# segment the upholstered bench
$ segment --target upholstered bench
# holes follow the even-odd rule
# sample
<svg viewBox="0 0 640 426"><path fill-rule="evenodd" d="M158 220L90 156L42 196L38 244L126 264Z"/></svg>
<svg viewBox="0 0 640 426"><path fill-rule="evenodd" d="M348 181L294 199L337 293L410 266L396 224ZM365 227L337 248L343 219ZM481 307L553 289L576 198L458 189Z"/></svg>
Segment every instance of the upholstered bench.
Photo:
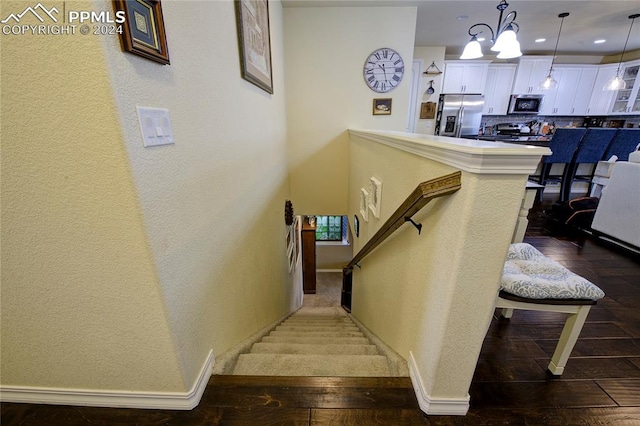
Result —
<svg viewBox="0 0 640 426"><path fill-rule="evenodd" d="M604 292L594 284L567 269L554 260L548 258L528 243L515 243L510 246L503 271L500 291L496 300L496 308L503 308L502 315L506 318L511 318L514 309L557 312L569 314L548 368L555 375L561 375L571 352L577 340L591 307L604 296Z"/></svg>

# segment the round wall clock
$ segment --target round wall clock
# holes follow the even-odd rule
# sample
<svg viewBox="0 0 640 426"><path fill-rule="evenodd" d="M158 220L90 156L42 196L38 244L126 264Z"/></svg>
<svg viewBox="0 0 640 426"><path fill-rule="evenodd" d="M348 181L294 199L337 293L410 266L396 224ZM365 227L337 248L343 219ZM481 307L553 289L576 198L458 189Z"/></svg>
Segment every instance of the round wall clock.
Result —
<svg viewBox="0 0 640 426"><path fill-rule="evenodd" d="M375 92L383 93L388 92L396 87L402 79L404 72L404 63L402 57L395 50L388 48L380 48L371 53L365 61L363 73L366 84Z"/></svg>

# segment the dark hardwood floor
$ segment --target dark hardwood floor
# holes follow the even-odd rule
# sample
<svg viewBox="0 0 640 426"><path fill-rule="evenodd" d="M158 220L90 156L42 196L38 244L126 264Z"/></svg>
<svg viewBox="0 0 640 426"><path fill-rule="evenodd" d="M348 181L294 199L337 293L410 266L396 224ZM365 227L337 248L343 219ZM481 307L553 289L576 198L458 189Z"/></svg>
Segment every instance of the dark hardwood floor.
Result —
<svg viewBox="0 0 640 426"><path fill-rule="evenodd" d="M640 425L640 259L637 255L588 238L578 243L569 238L555 238L548 235L540 221L533 216L526 240L550 257L600 286L607 296L592 309L562 377L553 377L546 369L563 325L563 314L517 311L510 320L498 319L497 311L485 340L470 391L472 407L466 416L426 416L419 410L409 378L353 378L212 376L199 407L191 411L172 411L78 407L4 403L0 409L2 425L288 425L595 425Z"/></svg>

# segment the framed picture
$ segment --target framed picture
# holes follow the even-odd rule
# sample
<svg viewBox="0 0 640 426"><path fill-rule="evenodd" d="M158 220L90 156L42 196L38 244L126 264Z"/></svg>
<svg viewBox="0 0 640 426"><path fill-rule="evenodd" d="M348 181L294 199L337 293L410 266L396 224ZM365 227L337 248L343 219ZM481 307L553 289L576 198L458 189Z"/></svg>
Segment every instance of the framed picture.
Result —
<svg viewBox="0 0 640 426"><path fill-rule="evenodd" d="M123 50L163 64L170 64L165 29L160 0L114 0L114 4L116 11L125 11L125 21L122 25L124 29L120 35L121 45Z"/></svg>
<svg viewBox="0 0 640 426"><path fill-rule="evenodd" d="M356 237L359 237L359 220L357 215L354 215L354 232Z"/></svg>
<svg viewBox="0 0 640 426"><path fill-rule="evenodd" d="M373 100L373 115L391 115L392 98L377 98Z"/></svg>
<svg viewBox="0 0 640 426"><path fill-rule="evenodd" d="M370 196L370 194L368 190L364 188L361 188L360 191L359 208L360 214L361 214L364 221L368 223L368 208Z"/></svg>
<svg viewBox="0 0 640 426"><path fill-rule="evenodd" d="M436 105L434 102L423 102L425 103L421 103L420 118L421 119L435 119Z"/></svg>
<svg viewBox="0 0 640 426"><path fill-rule="evenodd" d="M382 186L382 182L375 178L376 177L371 177L370 180L370 190L369 188L370 194L369 203L368 207L373 213L376 218L380 217L381 194Z"/></svg>
<svg viewBox="0 0 640 426"><path fill-rule="evenodd" d="M268 0L236 0L235 4L242 78L254 84L269 93L273 93L269 19Z"/></svg>

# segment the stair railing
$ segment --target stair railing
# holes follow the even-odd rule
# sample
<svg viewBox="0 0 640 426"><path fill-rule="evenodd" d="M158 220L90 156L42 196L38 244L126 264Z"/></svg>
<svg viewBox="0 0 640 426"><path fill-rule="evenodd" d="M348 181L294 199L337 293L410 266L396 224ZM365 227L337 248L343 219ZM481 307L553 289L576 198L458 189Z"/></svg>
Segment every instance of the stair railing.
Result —
<svg viewBox="0 0 640 426"><path fill-rule="evenodd" d="M420 183L396 210L369 241L364 245L343 270L343 283L341 300L341 304L343 308L350 312L351 306L352 273L354 268L369 254L381 244L406 222L410 222L421 232L422 225L414 222L411 218L433 199L454 193L461 188L461 172L458 171L453 173Z"/></svg>

